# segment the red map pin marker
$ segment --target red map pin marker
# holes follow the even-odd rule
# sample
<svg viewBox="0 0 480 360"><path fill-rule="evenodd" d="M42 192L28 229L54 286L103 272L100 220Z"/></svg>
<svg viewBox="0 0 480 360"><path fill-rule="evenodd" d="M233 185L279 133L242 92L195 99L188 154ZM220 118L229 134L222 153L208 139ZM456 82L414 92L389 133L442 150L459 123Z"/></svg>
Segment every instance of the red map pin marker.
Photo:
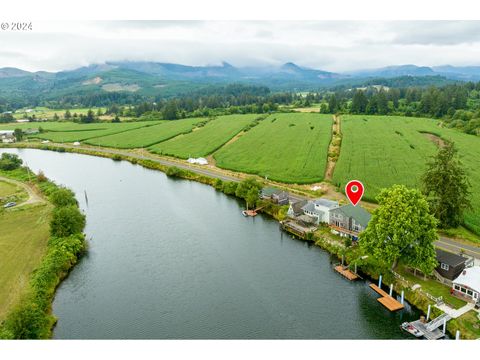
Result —
<svg viewBox="0 0 480 360"><path fill-rule="evenodd" d="M356 180L350 180L352 181L348 182L345 188L345 192L352 205L355 206L359 203L364 193L364 187L363 185L360 181Z"/></svg>

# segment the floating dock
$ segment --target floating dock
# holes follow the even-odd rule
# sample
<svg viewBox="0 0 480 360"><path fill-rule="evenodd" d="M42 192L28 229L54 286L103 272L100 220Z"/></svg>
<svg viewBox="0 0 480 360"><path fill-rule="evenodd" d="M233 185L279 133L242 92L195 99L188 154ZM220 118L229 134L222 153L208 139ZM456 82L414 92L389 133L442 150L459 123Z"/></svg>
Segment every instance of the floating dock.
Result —
<svg viewBox="0 0 480 360"><path fill-rule="evenodd" d="M379 294L382 296L376 300L380 301L379 302L389 310L393 312L393 311L397 311L403 309L404 305L399 302L391 296L376 285L374 284L370 284L370 288L371 288Z"/></svg>
<svg viewBox="0 0 480 360"><path fill-rule="evenodd" d="M415 328L423 333L423 337L429 340L437 340L442 338L446 335L438 328L430 330L429 331L428 326L429 324L425 323L420 320L417 320L409 323Z"/></svg>
<svg viewBox="0 0 480 360"><path fill-rule="evenodd" d="M351 281L357 280L359 277L358 275L347 268L346 268L341 265L337 265L334 269L339 273L346 278Z"/></svg>

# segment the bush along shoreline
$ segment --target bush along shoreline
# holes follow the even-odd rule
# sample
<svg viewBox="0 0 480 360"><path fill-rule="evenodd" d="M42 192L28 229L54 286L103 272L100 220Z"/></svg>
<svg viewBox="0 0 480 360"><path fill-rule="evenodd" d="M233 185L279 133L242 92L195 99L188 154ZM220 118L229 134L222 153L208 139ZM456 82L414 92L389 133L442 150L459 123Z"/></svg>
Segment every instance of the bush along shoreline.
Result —
<svg viewBox="0 0 480 360"><path fill-rule="evenodd" d="M30 144L16 144L8 147L17 148L30 148L62 152L68 152L109 158L115 161L125 160L149 169L163 171L167 176L177 178L196 181L211 186L225 194L248 201L250 191L261 188L262 184L252 177L241 182L225 181L172 166L166 166L152 160L139 159L135 157L117 154L113 154L82 148L71 148L59 146ZM383 275L384 283L394 284L394 289L399 292L405 290L405 300L425 315L429 304L434 305L426 296L417 291L413 291L402 284L393 274L390 270L383 267L374 259L370 257L366 260L358 261L359 251L358 247L344 244L338 241L331 241L330 236L323 230L318 231L307 239L302 240L311 242L335 256L339 260L343 257L346 263L356 261L358 270L363 275L373 281L378 280L379 274ZM264 213L279 221L285 219L288 206L279 206L270 202L260 200L255 202L257 206L261 208L260 212ZM464 323L459 319L455 319L448 322L447 327L447 332L450 336L454 336L457 330L460 330L462 338L469 339L475 339L479 336L469 330L469 325ZM443 313L432 305L431 312L432 319Z"/></svg>
<svg viewBox="0 0 480 360"><path fill-rule="evenodd" d="M0 339L46 339L51 338L53 328L57 320L52 313L51 306L57 287L68 275L86 249L85 237L83 231L85 224L85 215L81 213L73 192L66 188L57 185L45 177L42 173L32 178L30 170L24 167L2 174L21 181L30 181L36 185L53 206L50 224L50 235L45 253L39 266L32 274L27 288L19 303L12 309L0 326Z"/></svg>

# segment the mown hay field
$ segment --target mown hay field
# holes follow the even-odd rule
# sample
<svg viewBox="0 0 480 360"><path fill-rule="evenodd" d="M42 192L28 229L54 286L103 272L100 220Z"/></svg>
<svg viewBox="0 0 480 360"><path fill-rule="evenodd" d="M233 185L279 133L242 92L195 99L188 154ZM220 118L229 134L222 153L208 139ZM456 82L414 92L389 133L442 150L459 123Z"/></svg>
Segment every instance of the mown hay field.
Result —
<svg viewBox="0 0 480 360"><path fill-rule="evenodd" d="M273 180L289 183L313 183L323 180L326 165L328 148L331 137L332 115L301 113L286 113L284 114L273 114L239 138L238 140L220 149L214 156L218 166L227 169L265 176Z"/></svg>
<svg viewBox="0 0 480 360"><path fill-rule="evenodd" d="M192 119L187 119L164 121L157 125L148 127L141 128L129 131L88 140L87 143L93 145L121 148L132 148L147 147L169 139L176 136L190 132L200 123L207 121L209 119L201 118L190 118Z"/></svg>
<svg viewBox="0 0 480 360"><path fill-rule="evenodd" d="M173 156L181 158L198 157L209 155L226 143L261 115L255 114L248 114L246 115L236 115L220 116L209 121L205 126L198 128L191 132L154 145L149 149L154 153Z"/></svg>
<svg viewBox="0 0 480 360"><path fill-rule="evenodd" d="M0 322L4 319L8 312L17 304L27 288L32 271L39 265L46 250L49 234L49 223L51 208L50 204L38 204L34 205L26 205L21 207L4 210L0 217L0 227L2 230L0 233Z"/></svg>
<svg viewBox="0 0 480 360"><path fill-rule="evenodd" d="M356 179L362 181L365 186L365 200L373 200L382 188L388 187L394 184L404 184L411 187L419 187L421 177L425 170L428 159L437 152L437 146L433 140L431 135L454 141L459 151L462 160L469 172L469 176L472 187L472 201L474 210L467 213L465 217L465 222L468 227L480 234L480 170L478 166L480 155L480 137L466 134L454 130L441 127L439 122L433 119L387 116L343 115L342 120L342 130L343 137L340 155L335 170L333 178L334 183L342 189L349 180Z"/></svg>

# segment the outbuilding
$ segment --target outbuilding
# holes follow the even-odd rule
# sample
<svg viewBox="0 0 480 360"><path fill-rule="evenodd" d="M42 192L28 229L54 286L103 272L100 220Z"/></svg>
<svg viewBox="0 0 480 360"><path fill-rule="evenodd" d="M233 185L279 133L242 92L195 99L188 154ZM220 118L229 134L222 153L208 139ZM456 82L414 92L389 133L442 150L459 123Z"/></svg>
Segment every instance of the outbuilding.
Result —
<svg viewBox="0 0 480 360"><path fill-rule="evenodd" d="M452 281L458 277L466 267L467 258L456 254L439 249L436 249L436 258L439 264L435 270L439 273L438 274L444 278Z"/></svg>

